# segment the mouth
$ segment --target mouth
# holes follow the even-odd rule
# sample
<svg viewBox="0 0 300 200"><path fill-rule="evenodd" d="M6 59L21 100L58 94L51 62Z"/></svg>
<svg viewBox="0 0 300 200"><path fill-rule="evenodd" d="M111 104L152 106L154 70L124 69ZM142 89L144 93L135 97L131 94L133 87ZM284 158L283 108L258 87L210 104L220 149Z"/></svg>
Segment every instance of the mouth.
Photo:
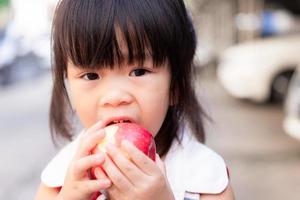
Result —
<svg viewBox="0 0 300 200"><path fill-rule="evenodd" d="M107 126L120 123L131 123L131 121L129 120L116 120L111 122L107 125Z"/></svg>
<svg viewBox="0 0 300 200"><path fill-rule="evenodd" d="M105 126L108 126L121 123L134 123L134 120L131 119L127 117L118 117L116 118L112 118L107 120L105 124Z"/></svg>

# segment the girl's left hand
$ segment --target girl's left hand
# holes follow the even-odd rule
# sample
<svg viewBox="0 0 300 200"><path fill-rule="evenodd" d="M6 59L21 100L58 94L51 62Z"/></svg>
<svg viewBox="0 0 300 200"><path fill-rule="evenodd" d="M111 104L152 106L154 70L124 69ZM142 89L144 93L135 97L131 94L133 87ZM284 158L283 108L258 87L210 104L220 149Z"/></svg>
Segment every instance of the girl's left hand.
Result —
<svg viewBox="0 0 300 200"><path fill-rule="evenodd" d="M121 149L113 145L109 145L107 148L107 153L104 164L102 166L107 175L112 182L112 186L106 190L111 200L151 200L155 199L174 200L174 197L166 177L164 164L157 154L156 158L156 162L153 161L145 155L132 144L127 141L122 141Z"/></svg>

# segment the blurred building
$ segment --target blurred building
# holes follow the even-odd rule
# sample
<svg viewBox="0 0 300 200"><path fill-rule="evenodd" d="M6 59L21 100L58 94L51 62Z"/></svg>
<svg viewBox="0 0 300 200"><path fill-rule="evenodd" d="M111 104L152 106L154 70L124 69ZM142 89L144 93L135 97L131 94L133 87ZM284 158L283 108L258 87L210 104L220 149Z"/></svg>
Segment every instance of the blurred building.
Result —
<svg viewBox="0 0 300 200"><path fill-rule="evenodd" d="M299 24L300 2L299 0L221 0L186 0L187 3L191 10L198 34L199 46L203 51L208 51L212 58L217 58L220 53L226 48L235 44L253 40L258 38L299 32L300 28Z"/></svg>
<svg viewBox="0 0 300 200"><path fill-rule="evenodd" d="M237 8L236 2L232 0L221 0L223 1L215 0L189 0L188 4L192 13L193 18L198 36L199 44L200 48L210 53L212 58L213 58L225 48L232 45L236 42L236 31L234 22L234 18Z"/></svg>

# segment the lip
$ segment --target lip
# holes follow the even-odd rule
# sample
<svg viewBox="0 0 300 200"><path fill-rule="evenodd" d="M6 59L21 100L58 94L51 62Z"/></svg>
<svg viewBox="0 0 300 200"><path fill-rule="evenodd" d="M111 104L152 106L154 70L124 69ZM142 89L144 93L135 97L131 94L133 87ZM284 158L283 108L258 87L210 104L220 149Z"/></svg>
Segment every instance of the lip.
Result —
<svg viewBox="0 0 300 200"><path fill-rule="evenodd" d="M132 117L126 116L113 116L115 117L106 118L108 119L104 120L104 124L105 128L107 126L114 121L122 121L120 120L126 121L130 121L130 123L136 123L136 119L135 121Z"/></svg>

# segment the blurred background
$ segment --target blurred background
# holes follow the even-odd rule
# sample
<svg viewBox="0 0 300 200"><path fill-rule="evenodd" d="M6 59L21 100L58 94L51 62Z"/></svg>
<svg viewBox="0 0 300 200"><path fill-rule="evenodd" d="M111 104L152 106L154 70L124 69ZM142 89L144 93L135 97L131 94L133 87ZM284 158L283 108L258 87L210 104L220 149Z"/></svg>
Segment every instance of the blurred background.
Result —
<svg viewBox="0 0 300 200"><path fill-rule="evenodd" d="M237 200L283 200L300 200L300 72L299 66L300 58L300 0L185 0L197 30L198 44L195 60L197 75L196 85L200 100L207 113L214 120L206 122L207 138L207 145L223 156L230 170L230 176ZM52 81L50 67L50 40L51 22L57 0L0 0L0 153L1 158L0 173L0 199L10 200L33 199L38 184L41 171L60 148L53 145L48 128L48 112Z"/></svg>

